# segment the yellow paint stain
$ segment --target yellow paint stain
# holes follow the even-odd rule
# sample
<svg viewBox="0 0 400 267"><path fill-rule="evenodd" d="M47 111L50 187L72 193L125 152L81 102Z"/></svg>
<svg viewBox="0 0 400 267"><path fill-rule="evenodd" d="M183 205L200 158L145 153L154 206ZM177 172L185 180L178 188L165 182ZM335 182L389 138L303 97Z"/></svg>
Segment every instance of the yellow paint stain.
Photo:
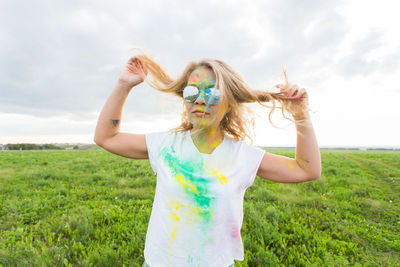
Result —
<svg viewBox="0 0 400 267"><path fill-rule="evenodd" d="M169 242L169 246L172 246L175 241L176 236L178 228L177 223L180 219L178 212L179 210L180 209L185 207L185 204L180 201L176 200L172 200L168 202L170 208L172 212L170 215L173 225L173 230L171 233L170 241Z"/></svg>
<svg viewBox="0 0 400 267"><path fill-rule="evenodd" d="M215 141L210 145L214 148L216 147L220 144L216 141Z"/></svg>
<svg viewBox="0 0 400 267"><path fill-rule="evenodd" d="M169 202L169 205L172 210L177 210L175 211L179 210L180 207L184 207L185 206L182 202L182 201L177 200L173 200Z"/></svg>
<svg viewBox="0 0 400 267"><path fill-rule="evenodd" d="M198 208L191 205L188 205L185 209L185 214L186 222L185 220L186 225L194 224L198 222L200 217L199 213L199 209Z"/></svg>
<svg viewBox="0 0 400 267"><path fill-rule="evenodd" d="M175 178L179 183L182 187L187 188L187 187L191 189L195 194L199 194L199 192L196 186L189 182L190 181L186 182L183 175L182 174L178 174L174 176L176 177Z"/></svg>
<svg viewBox="0 0 400 267"><path fill-rule="evenodd" d="M290 170L294 170L295 168L295 164L289 162L288 164L287 162L287 161L283 159L278 158L278 161L284 164L287 164L287 165Z"/></svg>
<svg viewBox="0 0 400 267"><path fill-rule="evenodd" d="M225 175L221 172L215 169L211 168L210 168L206 163L205 168L210 170L211 171L211 175L215 177L219 180L222 185L226 185L228 181Z"/></svg>
<svg viewBox="0 0 400 267"><path fill-rule="evenodd" d="M172 232L171 233L171 237L169 243L170 248L172 245L173 247L173 245L175 241L178 228L177 225L174 225L174 228Z"/></svg>
<svg viewBox="0 0 400 267"><path fill-rule="evenodd" d="M288 167L292 170L294 170L295 167L294 164L290 163L288 163Z"/></svg>
<svg viewBox="0 0 400 267"><path fill-rule="evenodd" d="M176 213L172 213L174 214L171 214L171 218L176 221L179 221L180 220L178 215Z"/></svg>
<svg viewBox="0 0 400 267"><path fill-rule="evenodd" d="M188 182L187 185L194 193L199 194L198 190L197 189L192 183Z"/></svg>
<svg viewBox="0 0 400 267"><path fill-rule="evenodd" d="M177 180L184 188L186 184L184 180L184 176L181 174L177 174L175 177L176 181Z"/></svg>
<svg viewBox="0 0 400 267"><path fill-rule="evenodd" d="M212 175L216 177L220 182L223 185L227 184L227 179L224 174L223 174L216 170L215 169L212 173Z"/></svg>
<svg viewBox="0 0 400 267"><path fill-rule="evenodd" d="M193 209L191 210L198 214L198 208L194 207L190 207Z"/></svg>

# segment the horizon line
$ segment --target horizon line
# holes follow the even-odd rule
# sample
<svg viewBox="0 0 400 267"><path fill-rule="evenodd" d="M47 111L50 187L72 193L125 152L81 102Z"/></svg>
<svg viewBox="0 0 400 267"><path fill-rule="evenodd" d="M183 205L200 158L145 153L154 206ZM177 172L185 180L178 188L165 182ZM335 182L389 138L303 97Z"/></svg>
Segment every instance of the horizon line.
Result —
<svg viewBox="0 0 400 267"><path fill-rule="evenodd" d="M322 149L369 149L367 148L376 149L399 149L400 151L400 146L396 145L356 145L352 146L346 145L320 145L319 148ZM72 142L73 143L68 142L46 143L41 143L23 142L20 142L16 143L12 143L0 144L3 147L9 144L28 144L43 145L47 144L56 145L62 145L66 146L73 145L89 145L98 146L98 145L94 143ZM256 146L264 148L279 148L294 149L297 147L295 146L283 146L285 145L277 146L270 146L254 145Z"/></svg>

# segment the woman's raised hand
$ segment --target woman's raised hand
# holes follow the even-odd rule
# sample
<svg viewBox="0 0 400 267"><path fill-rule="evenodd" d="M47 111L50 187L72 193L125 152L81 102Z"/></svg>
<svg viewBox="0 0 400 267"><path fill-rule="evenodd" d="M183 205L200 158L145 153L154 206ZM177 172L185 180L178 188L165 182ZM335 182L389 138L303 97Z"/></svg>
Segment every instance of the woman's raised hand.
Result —
<svg viewBox="0 0 400 267"><path fill-rule="evenodd" d="M280 92L283 92L286 96L288 100L292 100L286 105L288 111L295 117L303 117L308 115L308 96L307 92L304 88L300 88L298 85L294 84L287 83L283 84L277 84L276 87L280 89Z"/></svg>
<svg viewBox="0 0 400 267"><path fill-rule="evenodd" d="M130 88L137 85L138 84L142 83L146 77L148 72L143 65L143 63L135 56L130 58L124 67L121 71L119 78L119 82L124 84L130 87Z"/></svg>

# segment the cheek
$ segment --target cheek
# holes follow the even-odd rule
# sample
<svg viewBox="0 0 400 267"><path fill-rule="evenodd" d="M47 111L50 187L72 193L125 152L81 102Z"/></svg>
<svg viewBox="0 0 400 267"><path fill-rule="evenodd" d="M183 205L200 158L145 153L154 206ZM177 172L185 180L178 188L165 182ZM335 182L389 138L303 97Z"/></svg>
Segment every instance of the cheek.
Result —
<svg viewBox="0 0 400 267"><path fill-rule="evenodd" d="M213 118L217 119L219 120L223 118L225 114L225 109L222 107L217 107L213 106L215 107L210 107L210 110L207 112L211 112L209 113L213 114Z"/></svg>
<svg viewBox="0 0 400 267"><path fill-rule="evenodd" d="M226 109L220 109L218 112L218 116L219 118L223 118L226 112Z"/></svg>
<svg viewBox="0 0 400 267"><path fill-rule="evenodd" d="M228 106L227 108L226 104L222 103L221 104L218 108L217 112L216 112L218 115L218 117L224 117L224 116L228 110Z"/></svg>
<svg viewBox="0 0 400 267"><path fill-rule="evenodd" d="M191 109L191 106L192 104L188 102L185 101L184 104L185 109L188 114Z"/></svg>

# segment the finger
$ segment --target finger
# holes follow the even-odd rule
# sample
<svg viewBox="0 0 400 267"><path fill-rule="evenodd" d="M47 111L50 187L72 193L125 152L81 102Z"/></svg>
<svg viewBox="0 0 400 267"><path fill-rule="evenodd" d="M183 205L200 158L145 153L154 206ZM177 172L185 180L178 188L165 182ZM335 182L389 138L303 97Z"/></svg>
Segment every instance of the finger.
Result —
<svg viewBox="0 0 400 267"><path fill-rule="evenodd" d="M287 96L290 97L294 98L299 95L300 90L298 85L294 84L291 89L291 92L293 92L289 95Z"/></svg>
<svg viewBox="0 0 400 267"><path fill-rule="evenodd" d="M139 59L138 59L136 63L137 71L137 72L141 77L145 77L146 76L144 67L143 66Z"/></svg>
<svg viewBox="0 0 400 267"><path fill-rule="evenodd" d="M128 61L130 63L134 62L136 59L136 57L135 56L131 57Z"/></svg>
<svg viewBox="0 0 400 267"><path fill-rule="evenodd" d="M135 57L137 56L133 57L134 58L134 62L135 62L137 66L138 64L138 66L142 64L141 60L137 57Z"/></svg>
<svg viewBox="0 0 400 267"><path fill-rule="evenodd" d="M137 57L131 57L129 61L128 60L128 65L133 66L135 66L136 58Z"/></svg>
<svg viewBox="0 0 400 267"><path fill-rule="evenodd" d="M295 84L295 86L294 84L292 88L293 90L293 95L292 93L291 97L296 99L297 95L298 97L300 93L300 89L299 86Z"/></svg>
<svg viewBox="0 0 400 267"><path fill-rule="evenodd" d="M304 88L300 88L302 89L299 89L295 98L296 99L298 99L304 97L305 93L305 89Z"/></svg>
<svg viewBox="0 0 400 267"><path fill-rule="evenodd" d="M295 84L290 87L295 91L298 91L299 90L299 86Z"/></svg>
<svg viewBox="0 0 400 267"><path fill-rule="evenodd" d="M287 97L289 98L293 98L297 91L297 89L292 87L292 89L291 87Z"/></svg>
<svg viewBox="0 0 400 267"><path fill-rule="evenodd" d="M281 89L280 90L280 92L285 92L283 91L287 90L287 86L286 86L283 84L277 84L276 87L277 88Z"/></svg>
<svg viewBox="0 0 400 267"><path fill-rule="evenodd" d="M132 70L134 71L131 71L135 74L139 74L140 76L140 69L138 64L136 60L132 63Z"/></svg>
<svg viewBox="0 0 400 267"><path fill-rule="evenodd" d="M138 68L140 61L138 57L135 56L131 58L132 65L133 65Z"/></svg>
<svg viewBox="0 0 400 267"><path fill-rule="evenodd" d="M146 68L144 66L142 61L140 59L139 61L140 69L143 70L141 71L147 75L147 73L148 73Z"/></svg>
<svg viewBox="0 0 400 267"><path fill-rule="evenodd" d="M306 90L304 89L306 88L301 88L301 94L300 94L298 99L302 100L300 101L304 101L308 102L308 95Z"/></svg>
<svg viewBox="0 0 400 267"><path fill-rule="evenodd" d="M136 60L135 59L132 63L135 68L138 68L138 65Z"/></svg>

